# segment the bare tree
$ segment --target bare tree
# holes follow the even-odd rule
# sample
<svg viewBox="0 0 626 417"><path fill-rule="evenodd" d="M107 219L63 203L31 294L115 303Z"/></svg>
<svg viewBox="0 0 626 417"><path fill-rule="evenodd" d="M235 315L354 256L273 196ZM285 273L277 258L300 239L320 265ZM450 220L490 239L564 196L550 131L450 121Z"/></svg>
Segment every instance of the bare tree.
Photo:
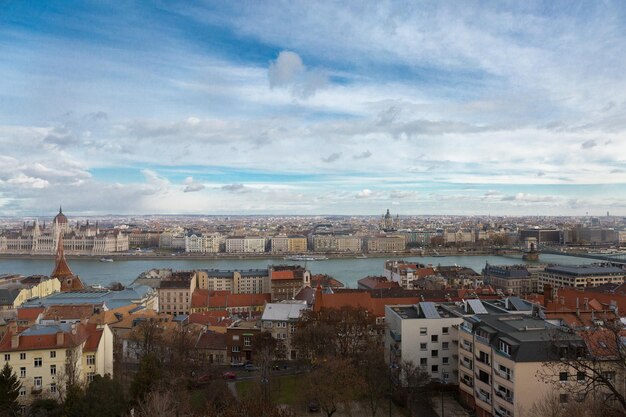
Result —
<svg viewBox="0 0 626 417"><path fill-rule="evenodd" d="M522 414L525 416L532 417L595 417L599 416L608 417L613 417L624 416L612 407L604 402L593 398L591 396L585 399L579 398L578 400L572 399L566 394L562 394L556 389L552 389L545 394L541 399L534 403L527 413Z"/></svg>
<svg viewBox="0 0 626 417"><path fill-rule="evenodd" d="M170 390L156 390L149 393L142 402L138 405L136 416L141 417L190 417L193 415L189 407L189 400L185 394L181 399L181 392L174 393Z"/></svg>
<svg viewBox="0 0 626 417"><path fill-rule="evenodd" d="M314 362L321 358L330 357L353 358L381 342L381 326L376 324L375 318L364 308L342 307L341 309L324 308L319 311L306 311L300 319L294 339L294 344L300 352Z"/></svg>
<svg viewBox="0 0 626 417"><path fill-rule="evenodd" d="M341 408L348 409L353 401L362 394L363 384L362 379L353 365L349 360L336 358L328 360L319 366L310 373L307 378L307 385L305 391L305 401L317 400L321 409L330 417Z"/></svg>
<svg viewBox="0 0 626 417"><path fill-rule="evenodd" d="M626 399L624 389L624 383L626 376L626 347L624 340L625 330L621 322L617 321L607 322L602 326L579 332L580 338L575 337L573 330L561 330L553 332L553 338L550 342L549 355L548 359L537 374L538 378L553 385L555 388L564 389L574 398L599 400L609 404L615 404L614 408L617 412L626 413ZM571 382L563 386L562 381Z"/></svg>
<svg viewBox="0 0 626 417"><path fill-rule="evenodd" d="M363 381L363 388L362 393L372 417L376 416L384 400L386 395L390 395L392 370L385 362L384 357L384 350L381 348L374 348L365 352L361 355L360 359L357 363L357 367Z"/></svg>
<svg viewBox="0 0 626 417"><path fill-rule="evenodd" d="M56 379L57 394L61 403L65 404L68 400L72 401L71 397L78 391L82 390L84 383L81 373L80 361L82 359L80 350L76 347L67 349L65 363L63 369L57 370Z"/></svg>

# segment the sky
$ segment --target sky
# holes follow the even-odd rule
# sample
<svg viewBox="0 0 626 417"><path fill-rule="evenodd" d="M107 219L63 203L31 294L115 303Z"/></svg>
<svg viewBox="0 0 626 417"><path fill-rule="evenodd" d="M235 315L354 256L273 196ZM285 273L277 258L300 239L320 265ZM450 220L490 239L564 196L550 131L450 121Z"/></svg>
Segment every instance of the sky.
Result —
<svg viewBox="0 0 626 417"><path fill-rule="evenodd" d="M179 1L0 1L0 216L52 215L61 203L67 215L145 214L379 214L388 208L395 214L590 215L626 215L626 4L621 1L431 1L408 2L314 1Z"/></svg>

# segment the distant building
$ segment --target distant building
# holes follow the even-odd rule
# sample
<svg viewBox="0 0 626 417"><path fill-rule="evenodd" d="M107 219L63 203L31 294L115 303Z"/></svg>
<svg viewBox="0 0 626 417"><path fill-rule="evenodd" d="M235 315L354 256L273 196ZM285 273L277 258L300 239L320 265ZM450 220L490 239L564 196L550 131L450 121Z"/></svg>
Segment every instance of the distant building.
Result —
<svg viewBox="0 0 626 417"><path fill-rule="evenodd" d="M329 252L352 253L358 253L362 252L362 239L358 236L343 234L316 234L312 236L313 244L313 250L317 252Z"/></svg>
<svg viewBox="0 0 626 417"><path fill-rule="evenodd" d="M298 265L293 266L289 265L281 265L279 266L273 266L269 268L269 273L272 301L276 301L293 300L303 287L311 285L311 275L309 271Z"/></svg>
<svg viewBox="0 0 626 417"><path fill-rule="evenodd" d="M519 233L519 240L524 241L528 238L535 238L538 245L545 244L558 244L562 242L562 231L555 229L522 229Z"/></svg>
<svg viewBox="0 0 626 417"><path fill-rule="evenodd" d="M389 280L384 276L369 276L358 280L358 289L371 290L381 289L386 288L398 288L400 287L398 282Z"/></svg>
<svg viewBox="0 0 626 417"><path fill-rule="evenodd" d="M271 252L276 253L303 253L307 251L307 240L305 236L297 235L278 235L270 238Z"/></svg>
<svg viewBox="0 0 626 417"><path fill-rule="evenodd" d="M443 233L444 244L448 245L453 244L467 244L474 243L476 238L474 231L470 230L462 229L454 230L450 229L446 229Z"/></svg>
<svg viewBox="0 0 626 417"><path fill-rule="evenodd" d="M265 252L266 240L264 237L245 236L233 236L226 238L226 253L261 253Z"/></svg>
<svg viewBox="0 0 626 417"><path fill-rule="evenodd" d="M218 233L195 233L190 231L185 236L185 251L189 253L216 253L220 251L220 245L224 238Z"/></svg>
<svg viewBox="0 0 626 417"><path fill-rule="evenodd" d="M235 270L224 270L206 269L204 270L197 270L198 288L219 291L229 291L234 294L245 293L271 293L269 270L265 269Z"/></svg>
<svg viewBox="0 0 626 417"><path fill-rule="evenodd" d="M61 290L61 282L57 279L39 275L25 277L16 277L9 279L0 279L0 309L7 309L16 308L20 306L29 299L45 297Z"/></svg>
<svg viewBox="0 0 626 417"><path fill-rule="evenodd" d="M518 295L525 294L530 294L533 286L532 281L532 276L525 266L521 265L502 265L504 266L486 264L484 271L484 281L492 286L493 288L502 290L505 294L514 294Z"/></svg>
<svg viewBox="0 0 626 417"><path fill-rule="evenodd" d="M414 282L419 279L431 276L435 276L436 274L433 268L417 263L412 263L401 260L387 261L385 263L384 275L390 281L395 281L402 287L408 289L414 288Z"/></svg>
<svg viewBox="0 0 626 417"><path fill-rule="evenodd" d="M379 252L384 253L403 252L406 247L404 236L377 236L373 237L367 237L367 251L370 253L374 253Z"/></svg>
<svg viewBox="0 0 626 417"><path fill-rule="evenodd" d="M543 271L538 273L538 291L543 292L545 284L549 284L554 289L561 287L573 287L577 288L594 287L602 284L611 283L622 284L626 275L626 270L621 268L605 264L590 264L592 265L574 266L552 266L546 267Z"/></svg>
<svg viewBox="0 0 626 417"><path fill-rule="evenodd" d="M175 272L166 279L162 280L158 289L159 311L168 314L175 315L173 316L190 314L191 300L191 295L197 286L197 275L195 271L187 272Z"/></svg>
<svg viewBox="0 0 626 417"><path fill-rule="evenodd" d="M7 253L52 254L57 250L59 240L63 239L64 250L69 253L84 254L103 254L127 251L129 247L128 236L120 231L99 229L98 223L72 226L60 207L59 213L55 217L51 226L42 225L36 220L30 225L24 224L20 230L10 231L3 231L0 235L0 252Z"/></svg>

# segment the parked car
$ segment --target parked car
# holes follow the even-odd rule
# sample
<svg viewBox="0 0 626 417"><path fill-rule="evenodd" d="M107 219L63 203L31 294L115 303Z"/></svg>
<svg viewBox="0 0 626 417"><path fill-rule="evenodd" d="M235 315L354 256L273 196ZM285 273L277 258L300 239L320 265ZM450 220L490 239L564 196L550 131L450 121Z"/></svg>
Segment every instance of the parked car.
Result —
<svg viewBox="0 0 626 417"><path fill-rule="evenodd" d="M237 376L236 375L234 372L224 372L222 376L223 376L224 379L236 379Z"/></svg>
<svg viewBox="0 0 626 417"><path fill-rule="evenodd" d="M255 364L249 363L244 366L245 370L249 372L257 371L260 369L254 365Z"/></svg>

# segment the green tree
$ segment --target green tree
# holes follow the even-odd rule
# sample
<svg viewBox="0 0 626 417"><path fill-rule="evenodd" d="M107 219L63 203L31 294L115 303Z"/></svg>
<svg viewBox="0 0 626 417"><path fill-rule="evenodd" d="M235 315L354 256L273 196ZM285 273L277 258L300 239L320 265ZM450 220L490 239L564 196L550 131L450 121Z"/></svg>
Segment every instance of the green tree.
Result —
<svg viewBox="0 0 626 417"><path fill-rule="evenodd" d="M20 411L20 406L17 400L21 386L21 384L17 376L13 371L12 367L6 362L0 373L0 416L2 417L17 416Z"/></svg>
<svg viewBox="0 0 626 417"><path fill-rule="evenodd" d="M160 381L162 373L161 366L157 358L153 354L148 354L141 359L138 371L131 384L131 392L132 400L136 403L142 402L145 397Z"/></svg>
<svg viewBox="0 0 626 417"><path fill-rule="evenodd" d="M82 416L87 417L115 417L122 416L126 410L126 404L123 387L116 381L111 379L108 374L103 377L99 375L95 375L93 380L87 388L81 404ZM94 403L99 406L94 407Z"/></svg>
<svg viewBox="0 0 626 417"><path fill-rule="evenodd" d="M30 405L28 417L63 417L63 408L61 404L56 400L51 398L47 398L43 399L37 399Z"/></svg>

